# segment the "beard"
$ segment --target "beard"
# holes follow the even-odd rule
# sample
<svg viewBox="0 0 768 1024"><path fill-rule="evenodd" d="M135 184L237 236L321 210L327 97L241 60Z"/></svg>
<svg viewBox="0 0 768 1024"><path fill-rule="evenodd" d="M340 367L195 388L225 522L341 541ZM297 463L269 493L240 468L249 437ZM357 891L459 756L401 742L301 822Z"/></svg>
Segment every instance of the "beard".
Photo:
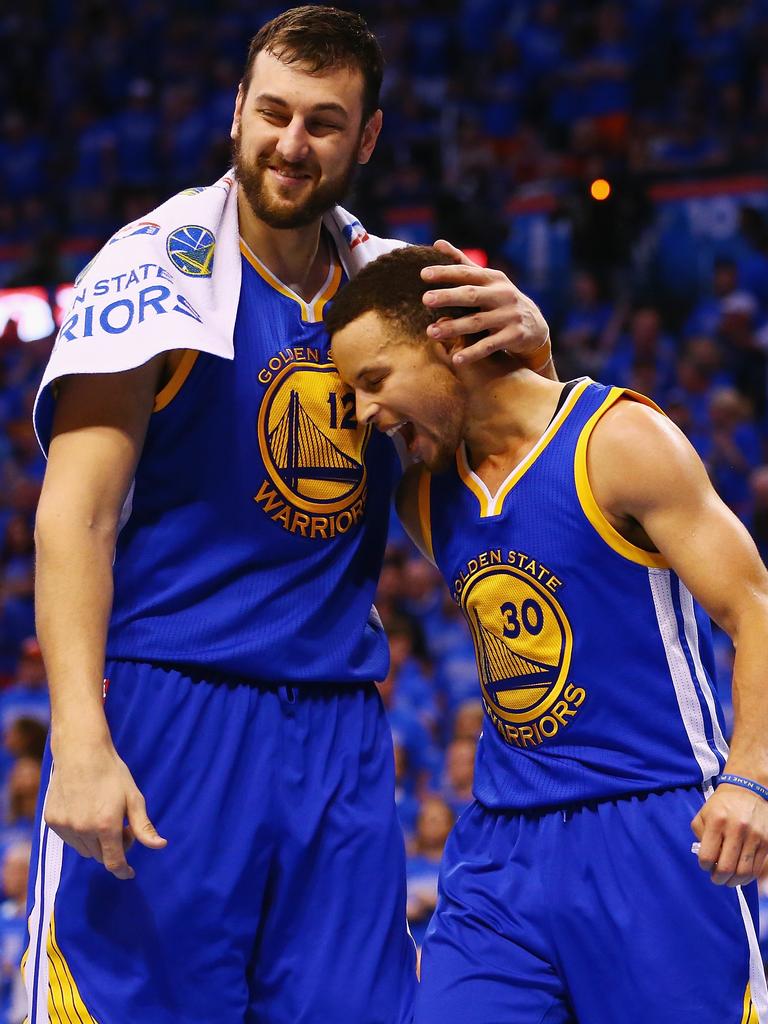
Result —
<svg viewBox="0 0 768 1024"><path fill-rule="evenodd" d="M429 471L435 474L440 474L448 470L454 463L456 451L459 447L464 434L465 413L463 388L456 388L452 396L452 401L445 405L436 421L440 427L423 428L432 443L433 449L424 459L424 463Z"/></svg>
<svg viewBox="0 0 768 1024"><path fill-rule="evenodd" d="M315 181L317 177L317 164L312 161L299 164L288 163L273 153L269 155L262 154L252 161L245 158L242 152L240 130L232 145L232 160L236 179L245 198L254 214L270 227L280 229L294 229L304 227L314 222L345 198L351 187L357 170L356 147L345 166L335 175L313 185L304 199L279 199L272 194L267 181L270 168L306 174L310 176L308 180Z"/></svg>

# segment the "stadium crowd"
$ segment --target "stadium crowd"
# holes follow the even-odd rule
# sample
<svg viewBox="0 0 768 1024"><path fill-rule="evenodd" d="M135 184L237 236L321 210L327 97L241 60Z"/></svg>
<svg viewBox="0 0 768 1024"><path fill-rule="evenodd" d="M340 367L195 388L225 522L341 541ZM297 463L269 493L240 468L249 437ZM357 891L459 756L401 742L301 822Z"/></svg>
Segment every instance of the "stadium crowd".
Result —
<svg viewBox="0 0 768 1024"><path fill-rule="evenodd" d="M361 177L351 204L370 229L423 242L443 234L461 246L480 249L538 299L550 319L560 379L581 375L634 388L658 401L699 451L721 496L748 527L768 560L768 216L744 203L735 235L694 274L670 281L664 252L649 245L649 192L658 182L768 171L768 5L764 1L628 0L620 4L541 0L363 0L351 6L368 16L387 51L384 131L377 155ZM0 81L0 286L56 286L70 279L118 226L143 214L180 188L214 180L228 164L230 115L239 68L253 28L286 5L225 0L216 5L139 0L134 4L29 0L0 14L0 39L6 55ZM434 569L418 556L394 520L376 604L389 633L392 658L389 676L379 684L394 735L399 813L408 845L409 918L419 942L435 904L438 863L447 832L471 799L474 749L483 718L470 635ZM23 343L11 318L0 339L0 1021L20 1022L17 969L24 942L26 869L48 712L45 673L33 626L33 518L44 466L31 425L31 406L52 339ZM551 225L565 224L568 244L549 281L536 278L516 254L514 201L544 198ZM716 631L719 683L727 709L732 655L729 642ZM599 176L613 183L613 197L602 205L589 198L587 184ZM768 881L764 933L768 937Z"/></svg>

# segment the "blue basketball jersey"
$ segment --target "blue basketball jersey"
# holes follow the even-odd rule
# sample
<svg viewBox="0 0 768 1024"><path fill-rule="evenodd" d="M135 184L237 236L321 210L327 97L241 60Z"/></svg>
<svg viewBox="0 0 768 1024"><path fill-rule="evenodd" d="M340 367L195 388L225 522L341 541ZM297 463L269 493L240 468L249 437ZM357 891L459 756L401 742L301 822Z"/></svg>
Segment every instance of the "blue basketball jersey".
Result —
<svg viewBox="0 0 768 1024"><path fill-rule="evenodd" d="M538 443L493 496L469 467L463 447L457 454L455 467L439 477L423 472L419 492L422 533L471 628L487 722L478 748L474 795L487 807L502 809L542 809L703 782L718 774L728 755L716 693L709 619L662 557L634 546L619 535L600 512L587 480L587 442L597 421L622 396L648 401L583 379L571 391Z"/></svg>
<svg viewBox="0 0 768 1024"><path fill-rule="evenodd" d="M108 657L175 663L258 680L278 682L356 682L384 678L388 668L387 640L372 605L386 539L390 496L399 463L392 442L355 421L353 394L344 388L328 355L329 343L322 324L322 310L342 282L342 269L336 262L315 301L303 302L276 279L243 244L242 283L235 331L235 360L189 351L171 381L158 396L117 546L114 570L115 594L107 647Z"/></svg>

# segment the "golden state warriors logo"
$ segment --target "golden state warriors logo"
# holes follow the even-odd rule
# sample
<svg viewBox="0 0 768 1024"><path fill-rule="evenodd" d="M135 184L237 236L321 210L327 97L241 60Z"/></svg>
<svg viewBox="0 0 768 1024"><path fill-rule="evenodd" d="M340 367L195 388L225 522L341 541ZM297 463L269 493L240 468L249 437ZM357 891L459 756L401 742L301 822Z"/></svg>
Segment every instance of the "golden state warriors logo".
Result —
<svg viewBox="0 0 768 1024"><path fill-rule="evenodd" d="M346 532L363 517L367 478L364 458L371 428L360 428L355 417L354 395L344 388L333 364L320 361L320 350L296 348L280 352L259 375L259 380L268 385L261 402L257 428L260 451L268 477L254 499L270 517L291 532L314 538L327 539Z"/></svg>
<svg viewBox="0 0 768 1024"><path fill-rule="evenodd" d="M506 742L518 746L537 746L557 733L575 714L585 697L585 691L568 681L573 645L571 626L556 595L562 583L544 566L526 554L498 549L473 559L453 587L471 628L485 709L497 730Z"/></svg>
<svg viewBox="0 0 768 1024"><path fill-rule="evenodd" d="M211 231L206 228L195 225L188 225L172 231L167 238L166 250L171 261L178 270L188 276L205 277L211 276L214 262L215 237Z"/></svg>

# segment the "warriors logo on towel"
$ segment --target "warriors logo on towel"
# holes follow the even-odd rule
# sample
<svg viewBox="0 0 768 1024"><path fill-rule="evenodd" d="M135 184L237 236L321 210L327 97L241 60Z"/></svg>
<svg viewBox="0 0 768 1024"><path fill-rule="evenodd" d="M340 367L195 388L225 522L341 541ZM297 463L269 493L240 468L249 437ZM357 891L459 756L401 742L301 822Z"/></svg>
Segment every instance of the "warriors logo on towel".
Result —
<svg viewBox="0 0 768 1024"><path fill-rule="evenodd" d="M188 225L177 229L169 234L166 245L168 255L175 267L185 275L201 277L211 277L214 261L215 235L206 228L195 225Z"/></svg>

